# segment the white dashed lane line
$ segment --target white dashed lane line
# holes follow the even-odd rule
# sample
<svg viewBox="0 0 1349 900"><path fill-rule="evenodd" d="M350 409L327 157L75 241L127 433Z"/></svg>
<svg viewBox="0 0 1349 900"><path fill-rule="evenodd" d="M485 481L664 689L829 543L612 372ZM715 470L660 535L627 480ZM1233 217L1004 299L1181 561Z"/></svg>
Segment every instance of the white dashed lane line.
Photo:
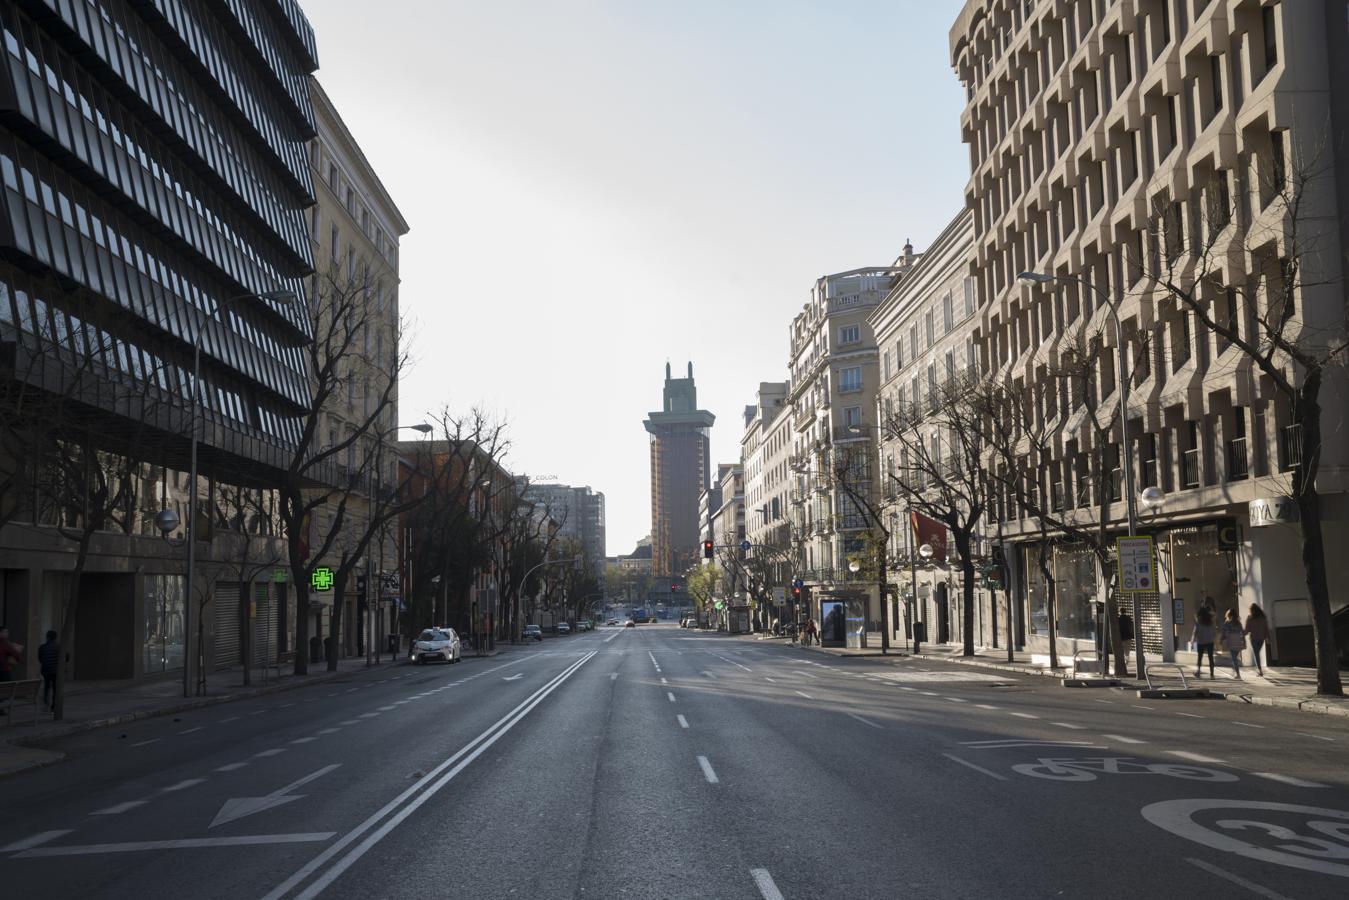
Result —
<svg viewBox="0 0 1349 900"><path fill-rule="evenodd" d="M1146 744L1146 741L1130 737L1113 734L1103 734L1102 737L1114 741L1127 744Z"/></svg>
<svg viewBox="0 0 1349 900"><path fill-rule="evenodd" d="M254 754L255 757L264 758L278 755L285 752L285 748L275 748L267 750Z"/></svg>
<svg viewBox="0 0 1349 900"><path fill-rule="evenodd" d="M204 782L205 778L198 778L194 779L187 779L170 786L161 789L161 793L168 793L181 791L195 786Z"/></svg>
<svg viewBox="0 0 1349 900"><path fill-rule="evenodd" d="M1068 729L1075 730L1084 730L1084 726L1062 722L1050 722L1049 724Z"/></svg>
<svg viewBox="0 0 1349 900"><path fill-rule="evenodd" d="M800 690L796 690L795 693L800 696L806 699L812 699L814 698L810 695Z"/></svg>
<svg viewBox="0 0 1349 900"><path fill-rule="evenodd" d="M883 726L880 725L852 712L848 712L847 715L860 722L873 728L882 729Z"/></svg>
<svg viewBox="0 0 1349 900"><path fill-rule="evenodd" d="M1325 788L1327 785L1322 784L1276 773L1256 772L1251 772L1252 775L1292 786L1310 788Z"/></svg>
<svg viewBox="0 0 1349 900"><path fill-rule="evenodd" d="M707 782L713 784L719 783L718 777L706 756L700 755L697 758Z"/></svg>
<svg viewBox="0 0 1349 900"><path fill-rule="evenodd" d="M680 714L681 715L677 715L677 719L682 729L689 729L689 724L684 715Z"/></svg>
<svg viewBox="0 0 1349 900"><path fill-rule="evenodd" d="M1187 751L1167 750L1166 753L1181 758L1200 763L1226 765L1225 761L1221 759Z"/></svg>
<svg viewBox="0 0 1349 900"><path fill-rule="evenodd" d="M249 764L246 762L237 762L220 766L213 770L216 772L231 772L243 768Z"/></svg>
<svg viewBox="0 0 1349 900"><path fill-rule="evenodd" d="M1013 712L1009 714L1016 717L1031 719L1039 719L1039 716L1032 714L1021 712Z"/></svg>
<svg viewBox="0 0 1349 900"><path fill-rule="evenodd" d="M203 730L205 726L198 726L190 728L178 732L177 734L182 735L188 734Z"/></svg>
<svg viewBox="0 0 1349 900"><path fill-rule="evenodd" d="M1001 708L995 705L985 704L976 704L976 708L988 710L998 710Z"/></svg>
<svg viewBox="0 0 1349 900"><path fill-rule="evenodd" d="M779 890L767 869L758 868L749 870L764 900L784 900L783 896Z"/></svg>
<svg viewBox="0 0 1349 900"><path fill-rule="evenodd" d="M154 743L161 739L158 738L151 739L135 743L130 745L132 747L139 747Z"/></svg>
<svg viewBox="0 0 1349 900"><path fill-rule="evenodd" d="M675 695L671 692L667 692L667 696L670 702L676 702Z"/></svg>
<svg viewBox="0 0 1349 900"><path fill-rule="evenodd" d="M144 805L149 801L142 800L133 800L120 803L110 807L96 811L90 814L99 816L116 815Z"/></svg>

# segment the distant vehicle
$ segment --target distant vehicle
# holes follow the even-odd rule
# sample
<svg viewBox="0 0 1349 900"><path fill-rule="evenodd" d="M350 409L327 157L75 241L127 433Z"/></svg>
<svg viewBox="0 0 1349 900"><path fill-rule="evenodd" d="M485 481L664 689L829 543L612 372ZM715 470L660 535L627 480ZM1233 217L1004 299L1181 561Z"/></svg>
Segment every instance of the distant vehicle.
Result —
<svg viewBox="0 0 1349 900"><path fill-rule="evenodd" d="M647 617L646 609L638 608L632 610L629 618L635 622L645 621Z"/></svg>
<svg viewBox="0 0 1349 900"><path fill-rule="evenodd" d="M620 620L616 618L611 618L605 622L606 626L617 626L620 624Z"/></svg>
<svg viewBox="0 0 1349 900"><path fill-rule="evenodd" d="M633 619L628 619L625 623L625 628L631 628L635 627L635 623Z"/></svg>
<svg viewBox="0 0 1349 900"><path fill-rule="evenodd" d="M452 628L423 630L414 643L410 659L421 665L433 660L439 660L448 663L458 662L462 658L461 642Z"/></svg>
<svg viewBox="0 0 1349 900"><path fill-rule="evenodd" d="M580 630L587 631L593 630L595 626L593 620L585 619L578 623Z"/></svg>
<svg viewBox="0 0 1349 900"><path fill-rule="evenodd" d="M527 640L532 639L538 641L542 641L542 634L540 626L535 624L526 624L524 628L522 637Z"/></svg>
<svg viewBox="0 0 1349 900"><path fill-rule="evenodd" d="M569 634L571 630L570 625L566 622L559 622L556 626L556 633L560 635Z"/></svg>

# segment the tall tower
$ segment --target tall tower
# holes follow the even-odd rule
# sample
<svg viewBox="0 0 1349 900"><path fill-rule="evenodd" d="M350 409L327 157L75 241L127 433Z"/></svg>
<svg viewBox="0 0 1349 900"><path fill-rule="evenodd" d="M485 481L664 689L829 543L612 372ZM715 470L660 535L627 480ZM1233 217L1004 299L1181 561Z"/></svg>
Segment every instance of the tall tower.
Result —
<svg viewBox="0 0 1349 900"><path fill-rule="evenodd" d="M710 463L710 429L716 419L710 411L698 410L692 363L688 363L687 378L673 378L667 361L665 378L663 410L649 413L644 425L650 436L652 540L652 574L659 577L679 575L698 558L700 536L698 513L699 493L708 487Z"/></svg>

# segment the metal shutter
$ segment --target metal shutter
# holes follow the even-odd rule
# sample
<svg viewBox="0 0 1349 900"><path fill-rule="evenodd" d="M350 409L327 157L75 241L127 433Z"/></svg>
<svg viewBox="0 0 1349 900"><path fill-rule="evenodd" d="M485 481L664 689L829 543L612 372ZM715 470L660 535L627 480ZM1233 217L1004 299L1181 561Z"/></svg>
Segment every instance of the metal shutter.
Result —
<svg viewBox="0 0 1349 900"><path fill-rule="evenodd" d="M215 631L214 648L214 664L217 669L235 666L240 660L240 644L238 607L240 595L240 584L232 582L216 582L213 604L215 609L214 618Z"/></svg>
<svg viewBox="0 0 1349 900"><path fill-rule="evenodd" d="M265 583L254 584L254 594L256 605L256 612L253 621L252 655L254 666L264 666L276 656L276 604L269 597L269 585Z"/></svg>

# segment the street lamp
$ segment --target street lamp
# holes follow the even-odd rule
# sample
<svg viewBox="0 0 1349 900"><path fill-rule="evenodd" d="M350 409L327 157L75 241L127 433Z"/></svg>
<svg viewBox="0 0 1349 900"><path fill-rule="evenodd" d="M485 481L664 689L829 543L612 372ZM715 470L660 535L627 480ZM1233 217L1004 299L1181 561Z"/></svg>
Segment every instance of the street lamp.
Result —
<svg viewBox="0 0 1349 900"><path fill-rule="evenodd" d="M1128 535L1133 538L1137 533L1137 498L1135 492L1133 466L1129 448L1127 411L1128 405L1129 380L1122 326L1117 305L1108 293L1097 289L1090 281L1072 276L1056 276L1026 271L1018 274L1018 280L1026 284L1048 284L1058 281L1067 281L1081 284L1103 299L1111 312L1117 348L1117 373L1118 414L1121 430L1120 463L1124 473ZM1135 663L1137 675L1141 677L1145 670L1143 642L1139 639L1135 644ZM1132 592L1132 615L1137 627L1141 627L1140 602L1137 592Z"/></svg>
<svg viewBox="0 0 1349 900"><path fill-rule="evenodd" d="M192 591L195 573L195 527L197 523L198 438L197 431L198 408L200 401L200 354L202 338L207 322L217 319L218 313L240 300L257 299L276 303L295 302L298 296L290 289L257 293L247 293L226 298L220 301L197 328L193 337L193 359L189 429L190 435L190 491L188 501L188 521L183 539L174 541L169 536L179 525L179 518L174 511L166 509L157 514L155 522L165 540L172 546L179 546L185 541L187 545L187 564L184 612L184 652L183 697L189 696L191 677L191 626L193 595Z"/></svg>
<svg viewBox="0 0 1349 900"><path fill-rule="evenodd" d="M926 563L930 561L934 554L934 550L930 543L923 543L918 550L919 555L924 561Z"/></svg>
<svg viewBox="0 0 1349 900"><path fill-rule="evenodd" d="M1149 486L1143 490L1140 496L1141 502L1149 511L1155 515L1165 503L1166 497L1164 492L1160 487L1154 486Z"/></svg>
<svg viewBox="0 0 1349 900"><path fill-rule="evenodd" d="M381 528L379 567L376 591L375 610L375 620L377 624L373 629L374 633L372 642L375 646L374 663L380 664L380 631L384 623L380 605L384 588L384 552L387 535ZM399 430L412 430L428 436L433 430L433 425L423 422L412 425L395 426L392 431L395 436ZM377 477L382 473L382 452L385 443L381 440L378 448L381 454L381 458L377 466ZM411 583L410 572L404 572L400 561L399 572L407 576L407 584ZM396 632L398 623L398 615L396 610L393 624ZM392 659L396 659L397 646L394 647ZM395 487L391 490L396 491L398 479L395 475Z"/></svg>

